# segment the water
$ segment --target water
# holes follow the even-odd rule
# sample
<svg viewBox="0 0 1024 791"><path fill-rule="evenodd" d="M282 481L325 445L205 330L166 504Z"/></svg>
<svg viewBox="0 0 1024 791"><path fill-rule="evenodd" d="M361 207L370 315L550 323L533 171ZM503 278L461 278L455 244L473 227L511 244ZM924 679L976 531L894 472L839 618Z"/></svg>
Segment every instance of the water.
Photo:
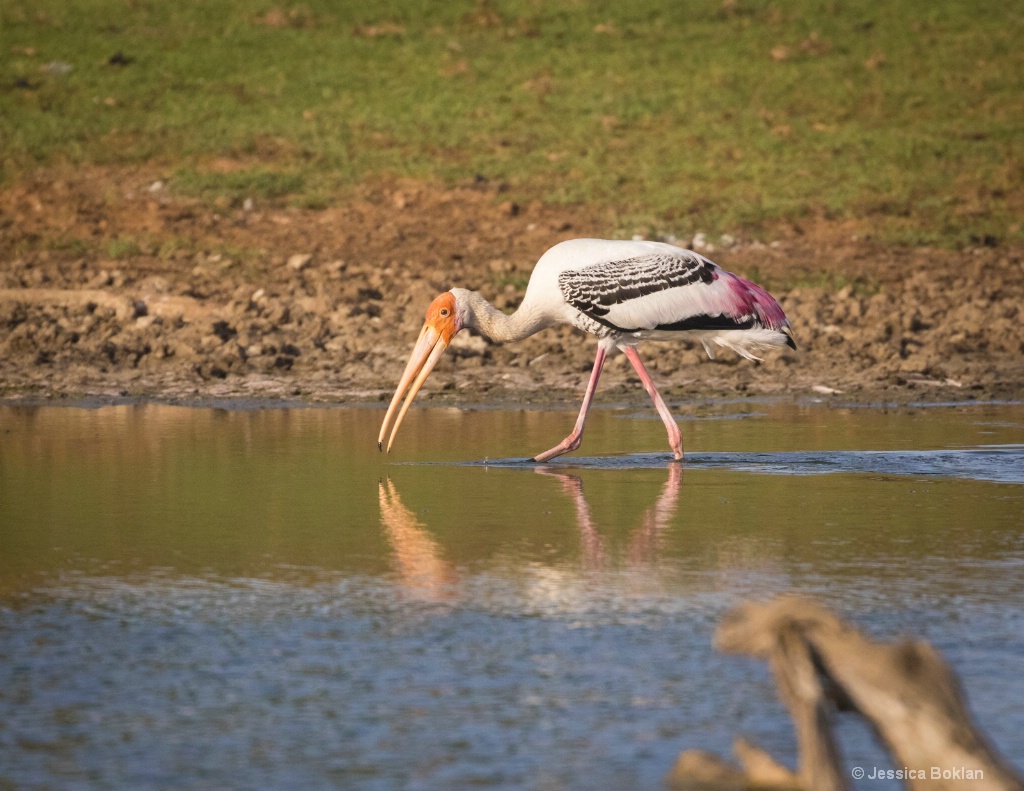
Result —
<svg viewBox="0 0 1024 791"><path fill-rule="evenodd" d="M681 749L698 748L728 754L733 736L742 732L790 765L796 758L791 727L762 662L715 653L711 644L717 620L739 601L794 591L813 595L879 638L911 633L932 640L959 673L976 719L1011 762L1024 769L1024 406L1010 404L893 409L746 402L678 407L689 459L683 467L669 463L661 422L642 411L607 409L594 412L581 453L538 468L521 460L561 439L575 418L569 411L423 409L411 413L389 458L375 450L380 409L190 409L153 405L98 408L0 407L0 788L346 788L657 789ZM889 766L865 727L844 714L837 723L847 766Z"/></svg>

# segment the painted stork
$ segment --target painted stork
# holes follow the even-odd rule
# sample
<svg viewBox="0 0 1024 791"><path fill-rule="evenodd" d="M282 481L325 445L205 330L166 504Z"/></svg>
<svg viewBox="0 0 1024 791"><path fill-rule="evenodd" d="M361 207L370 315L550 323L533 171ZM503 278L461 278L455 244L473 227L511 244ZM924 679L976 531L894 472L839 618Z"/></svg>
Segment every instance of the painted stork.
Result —
<svg viewBox="0 0 1024 791"><path fill-rule="evenodd" d="M425 322L384 419L377 444L383 451L385 434L397 412L387 446L388 452L415 396L453 338L463 328L471 328L495 342L519 341L549 326L568 323L598 337L596 357L574 430L557 445L533 458L541 463L577 449L607 355L617 347L634 367L667 429L669 443L675 459L683 459L681 432L636 352L638 341L689 338L700 341L711 358L717 346L731 349L749 360L760 360L756 355L766 348L785 345L796 349L789 322L777 301L761 287L726 271L697 253L660 242L578 239L555 244L536 264L520 307L511 315L499 311L476 292L457 287L436 297L428 308Z"/></svg>

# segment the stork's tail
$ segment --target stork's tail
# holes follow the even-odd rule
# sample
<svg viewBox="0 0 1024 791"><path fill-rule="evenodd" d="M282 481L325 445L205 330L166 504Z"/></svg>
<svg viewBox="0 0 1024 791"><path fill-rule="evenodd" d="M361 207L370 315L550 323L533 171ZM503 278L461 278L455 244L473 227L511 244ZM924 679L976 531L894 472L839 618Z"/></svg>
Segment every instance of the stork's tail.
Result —
<svg viewBox="0 0 1024 791"><path fill-rule="evenodd" d="M747 318L753 325L745 329L708 332L701 340L710 358L714 358L714 347L718 346L731 349L747 359L760 360L758 354L772 347L786 346L797 349L790 323L778 301L764 289L746 279L730 273L724 273L736 304L731 306L734 316Z"/></svg>
<svg viewBox="0 0 1024 791"><path fill-rule="evenodd" d="M752 329L711 331L704 333L700 339L709 357L714 360L717 347L726 348L749 360L758 361L762 359L760 355L771 349L786 346L796 348L788 329L779 330L763 328Z"/></svg>

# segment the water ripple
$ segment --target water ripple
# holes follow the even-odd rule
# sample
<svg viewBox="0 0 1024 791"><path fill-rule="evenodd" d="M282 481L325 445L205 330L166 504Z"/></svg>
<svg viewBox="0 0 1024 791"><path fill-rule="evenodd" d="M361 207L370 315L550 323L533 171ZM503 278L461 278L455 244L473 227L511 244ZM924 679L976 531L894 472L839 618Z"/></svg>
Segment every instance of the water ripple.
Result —
<svg viewBox="0 0 1024 791"><path fill-rule="evenodd" d="M927 476L956 478L1003 483L1024 483L1024 445L1012 444L936 450L859 450L774 452L700 452L687 454L684 463L687 469L726 469L773 475L868 474L890 476ZM546 465L551 467L589 469L661 469L673 460L668 453L643 453L604 457L568 457ZM483 466L509 468L536 468L530 459L490 459L462 463L468 466Z"/></svg>

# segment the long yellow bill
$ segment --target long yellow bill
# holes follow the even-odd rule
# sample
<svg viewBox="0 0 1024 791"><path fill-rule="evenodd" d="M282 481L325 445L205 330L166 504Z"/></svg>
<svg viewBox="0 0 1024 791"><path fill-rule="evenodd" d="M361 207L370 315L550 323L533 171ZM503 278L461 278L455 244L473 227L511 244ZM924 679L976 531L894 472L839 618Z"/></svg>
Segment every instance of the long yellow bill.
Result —
<svg viewBox="0 0 1024 791"><path fill-rule="evenodd" d="M378 448L383 450L384 437L393 416L404 393L408 392L395 421L388 440L387 451L390 451L399 427L416 395L444 352L448 345L439 331L429 324L424 324L420 334L383 421L378 440Z"/></svg>

